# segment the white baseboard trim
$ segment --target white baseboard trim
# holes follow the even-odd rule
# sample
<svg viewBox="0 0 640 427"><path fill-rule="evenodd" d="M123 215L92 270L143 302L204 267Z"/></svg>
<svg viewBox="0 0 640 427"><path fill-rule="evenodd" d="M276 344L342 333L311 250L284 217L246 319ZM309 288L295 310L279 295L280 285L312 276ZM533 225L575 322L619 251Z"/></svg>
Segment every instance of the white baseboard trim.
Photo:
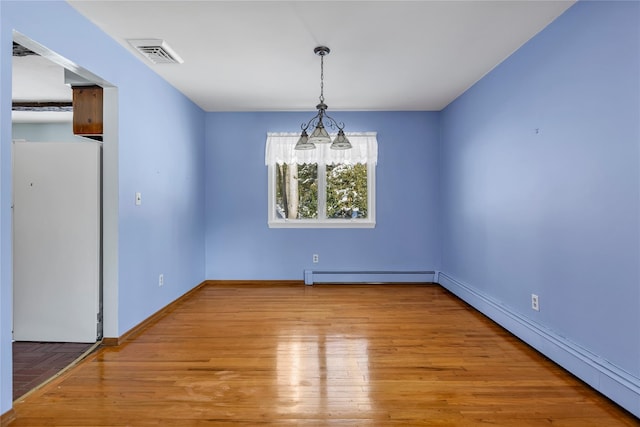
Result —
<svg viewBox="0 0 640 427"><path fill-rule="evenodd" d="M304 279L305 285L312 285L315 283L390 283L415 282L435 283L436 270L304 270Z"/></svg>
<svg viewBox="0 0 640 427"><path fill-rule="evenodd" d="M640 418L640 379L619 368L596 355L548 329L513 311L508 307L468 285L461 282L442 272L438 272L437 276L439 284L500 325L574 375L636 416Z"/></svg>

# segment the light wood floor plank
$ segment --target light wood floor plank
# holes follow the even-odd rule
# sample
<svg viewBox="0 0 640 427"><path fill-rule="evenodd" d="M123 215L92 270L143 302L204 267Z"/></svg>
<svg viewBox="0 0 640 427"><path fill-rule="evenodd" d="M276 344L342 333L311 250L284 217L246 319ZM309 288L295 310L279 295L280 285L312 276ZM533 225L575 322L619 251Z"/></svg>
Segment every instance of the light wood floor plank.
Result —
<svg viewBox="0 0 640 427"><path fill-rule="evenodd" d="M521 426L637 426L638 420L533 350L437 285L251 286L238 284L204 286L122 346L102 348L59 378L14 404L16 419L11 426L211 426L224 425L327 426L469 426L484 425Z"/></svg>

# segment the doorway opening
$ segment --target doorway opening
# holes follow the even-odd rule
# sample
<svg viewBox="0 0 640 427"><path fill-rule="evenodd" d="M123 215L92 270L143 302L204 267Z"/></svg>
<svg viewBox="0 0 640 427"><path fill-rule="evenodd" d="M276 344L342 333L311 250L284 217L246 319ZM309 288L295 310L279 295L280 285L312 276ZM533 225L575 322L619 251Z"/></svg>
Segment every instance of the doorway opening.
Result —
<svg viewBox="0 0 640 427"><path fill-rule="evenodd" d="M13 334L14 400L54 376L93 350L103 338L106 318L107 330L117 330L116 316L117 272L117 89L106 81L14 30L12 138L13 142L12 174L14 183L13 216L14 239L13 250ZM73 131L73 87L96 86L104 90L104 127L102 135L76 136ZM65 195L65 188L76 180L90 183ZM76 200L86 203L69 208ZM70 176L79 170L86 175ZM58 188L51 183L58 180ZM83 227L74 227L79 223L84 223ZM48 175L42 171L49 167Z"/></svg>

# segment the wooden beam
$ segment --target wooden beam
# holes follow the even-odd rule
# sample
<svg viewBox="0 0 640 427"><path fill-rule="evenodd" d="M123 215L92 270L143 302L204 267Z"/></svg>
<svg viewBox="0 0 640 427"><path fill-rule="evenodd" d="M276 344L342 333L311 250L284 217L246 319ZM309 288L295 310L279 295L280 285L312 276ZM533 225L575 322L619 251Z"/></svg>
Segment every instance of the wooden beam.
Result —
<svg viewBox="0 0 640 427"><path fill-rule="evenodd" d="M103 88L94 84L93 86L76 86L72 87L74 112L73 117L73 133L76 135L90 137L97 136L101 136L103 131Z"/></svg>

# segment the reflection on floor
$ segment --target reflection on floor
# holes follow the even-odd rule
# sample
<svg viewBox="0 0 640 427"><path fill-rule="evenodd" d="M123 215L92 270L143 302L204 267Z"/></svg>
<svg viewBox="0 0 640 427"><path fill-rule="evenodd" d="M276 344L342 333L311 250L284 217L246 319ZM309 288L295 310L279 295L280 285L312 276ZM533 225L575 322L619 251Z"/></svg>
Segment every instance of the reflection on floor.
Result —
<svg viewBox="0 0 640 427"><path fill-rule="evenodd" d="M92 343L60 343L38 342L13 342L13 400L17 399L44 382L72 363L93 345Z"/></svg>

